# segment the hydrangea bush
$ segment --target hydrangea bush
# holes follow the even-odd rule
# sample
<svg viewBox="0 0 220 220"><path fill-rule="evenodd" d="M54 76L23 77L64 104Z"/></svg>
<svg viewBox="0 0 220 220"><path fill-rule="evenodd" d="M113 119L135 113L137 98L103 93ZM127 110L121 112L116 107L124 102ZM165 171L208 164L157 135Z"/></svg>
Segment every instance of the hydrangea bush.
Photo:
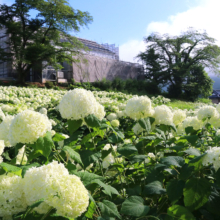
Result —
<svg viewBox="0 0 220 220"><path fill-rule="evenodd" d="M220 123L219 106L206 105L200 106L195 110L188 110L173 109L164 104L169 101L158 97L158 102L145 96L134 96L111 92L93 92L82 89L75 89L69 92L43 89L31 89L11 87L0 87L0 121L0 220L7 220L37 219L42 220L119 220L146 220L150 219L171 220L177 219L186 220L207 219L220 220L220 146Z"/></svg>

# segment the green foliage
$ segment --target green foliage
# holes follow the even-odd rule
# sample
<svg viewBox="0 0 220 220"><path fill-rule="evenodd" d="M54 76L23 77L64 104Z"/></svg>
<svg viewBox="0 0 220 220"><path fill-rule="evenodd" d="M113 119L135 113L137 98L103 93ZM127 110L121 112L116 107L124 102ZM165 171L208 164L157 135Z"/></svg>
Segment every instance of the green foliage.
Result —
<svg viewBox="0 0 220 220"><path fill-rule="evenodd" d="M0 51L0 59L4 61L9 61L13 59L14 66L19 75L18 80L23 83L31 68L35 67L40 68L42 64L42 61L47 61L47 65L52 65L57 69L61 68L60 62L66 61L69 62L76 62L81 54L78 50L83 49L87 49L78 41L76 37L72 37L69 33L71 31L79 31L81 26L87 25L92 19L88 12L81 12L83 11L73 9L66 0L53 0L49 1L41 0L36 1L32 0L16 0L13 4L9 6L5 4L0 5L0 26L6 28L6 32L9 36L9 40L7 43L11 50L7 51L1 48ZM34 9L37 13L36 17L30 17L30 11Z"/></svg>
<svg viewBox="0 0 220 220"><path fill-rule="evenodd" d="M158 85L168 86L169 97L174 98L182 98L188 100L194 101L197 99L199 94L206 98L211 94L213 82L204 70L205 67L212 68L214 72L219 73L218 67L219 63L220 48L215 44L215 40L207 35L207 33L200 33L192 29L187 29L189 30L179 36L172 37L166 34L162 36L156 33L154 33L144 39L148 47L145 52L141 52L137 57L145 63L145 71L146 77L149 81L157 84Z"/></svg>

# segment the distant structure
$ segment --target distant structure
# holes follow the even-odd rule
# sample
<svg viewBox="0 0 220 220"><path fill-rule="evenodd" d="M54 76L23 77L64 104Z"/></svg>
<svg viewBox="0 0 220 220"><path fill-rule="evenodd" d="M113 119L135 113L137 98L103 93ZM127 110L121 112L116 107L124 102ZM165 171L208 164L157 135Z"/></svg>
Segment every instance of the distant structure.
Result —
<svg viewBox="0 0 220 220"><path fill-rule="evenodd" d="M120 61L119 56L119 47L116 47L115 44L98 44L97 42L88 40L87 39L77 38L90 50L86 51L82 51L84 55L82 57L79 63L73 63L70 65L65 62L60 64L64 67L60 70L56 71L53 66L48 66L46 60L34 68L30 70L30 73L26 80L29 81L34 81L43 82L50 81L67 82L73 79L77 82L91 82L98 81L103 79L112 80L116 77L123 79L136 79L143 75L143 66L137 63L132 63L128 62ZM17 76L15 69L12 67L13 62L0 62L0 78L15 79ZM11 50L6 43L8 39L6 32L5 34L5 29L0 29L0 47L6 50ZM44 69L43 66L46 66Z"/></svg>
<svg viewBox="0 0 220 220"><path fill-rule="evenodd" d="M220 103L220 90L213 90L213 92L211 96L208 98L212 100L212 104L213 103L217 104Z"/></svg>

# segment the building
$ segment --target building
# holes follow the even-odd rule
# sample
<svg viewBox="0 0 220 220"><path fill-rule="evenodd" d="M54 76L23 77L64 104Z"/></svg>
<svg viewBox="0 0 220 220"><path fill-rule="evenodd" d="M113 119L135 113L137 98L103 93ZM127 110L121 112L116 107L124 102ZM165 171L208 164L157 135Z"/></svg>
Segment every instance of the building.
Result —
<svg viewBox="0 0 220 220"><path fill-rule="evenodd" d="M211 96L208 98L212 100L212 104L213 103L217 104L220 103L220 90L213 90L213 92Z"/></svg>
<svg viewBox="0 0 220 220"><path fill-rule="evenodd" d="M119 56L119 48L114 45L116 44L100 44L94 41L86 40L88 39L77 38L90 50L86 51L82 51L84 54L79 63L73 63L70 65L65 62L60 64L64 67L61 70L57 71L51 66L47 66L47 62L42 62L32 69L31 68L30 73L26 80L29 81L34 81L43 82L50 81L67 82L73 79L77 82L93 82L99 80L105 79L112 80L116 77L124 79L130 78L135 79L139 78L139 76L143 75L143 66L137 63L132 63L128 62L120 61ZM15 79L16 77L16 72L13 66L13 62L0 62L0 78ZM0 46L6 50L10 50L10 49L5 42L9 39L5 31L5 29L0 29Z"/></svg>

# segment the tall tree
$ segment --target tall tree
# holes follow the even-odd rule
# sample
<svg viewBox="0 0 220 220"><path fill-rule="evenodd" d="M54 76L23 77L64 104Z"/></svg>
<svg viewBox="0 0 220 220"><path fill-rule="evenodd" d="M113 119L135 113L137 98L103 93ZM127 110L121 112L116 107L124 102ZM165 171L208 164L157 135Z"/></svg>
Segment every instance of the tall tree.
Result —
<svg viewBox="0 0 220 220"><path fill-rule="evenodd" d="M192 73L199 70L198 74L198 75L205 74L198 66L200 66L204 70L205 66L215 73L220 74L219 66L220 62L218 58L220 54L220 48L215 43L215 39L208 36L206 32L201 33L193 29L188 29L187 31L178 36L161 35L154 33L144 39L147 44L146 52L139 53L137 57L144 62L145 66L146 73L146 77L160 84L168 85L169 91L171 96L176 97L181 97L183 92L185 92L186 84L190 82L189 79ZM202 78L202 77L197 77L197 83L202 83L198 81Z"/></svg>
<svg viewBox="0 0 220 220"><path fill-rule="evenodd" d="M73 9L66 0L16 0L15 3L10 6L6 5L7 4L0 5L0 27L5 29L6 34L9 36L7 43L9 49L0 48L0 60L5 61L13 61L13 65L18 74L18 79L20 82L24 82L27 75L36 64L46 61L48 65L52 65L56 68L62 67L58 63L63 61L72 62L77 62L82 50L87 50L84 46L77 38L70 35L71 30L77 32L80 30L80 26L85 26L92 21L92 18L88 12L81 12L83 11ZM37 14L35 18L30 16L30 11L34 9Z"/></svg>

